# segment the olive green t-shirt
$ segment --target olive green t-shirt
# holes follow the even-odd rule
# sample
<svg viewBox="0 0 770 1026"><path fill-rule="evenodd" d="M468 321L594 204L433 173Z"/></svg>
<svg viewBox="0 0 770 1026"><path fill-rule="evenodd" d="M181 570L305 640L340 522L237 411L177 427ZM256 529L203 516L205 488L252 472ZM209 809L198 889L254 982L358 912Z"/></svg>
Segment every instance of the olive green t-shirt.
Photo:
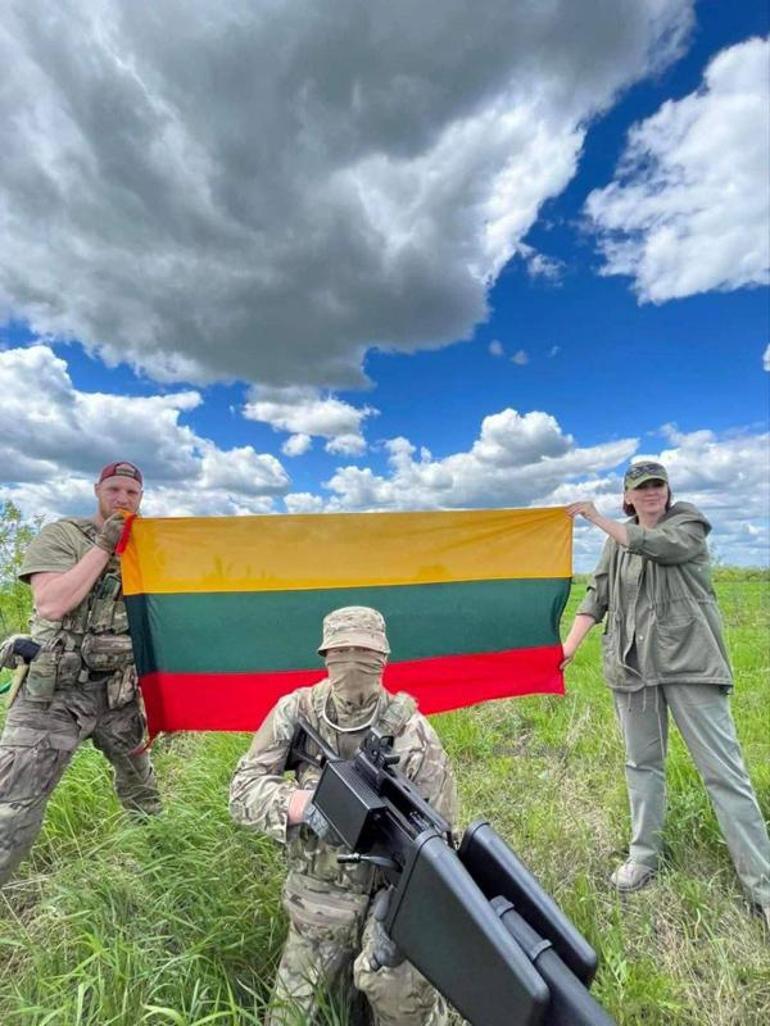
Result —
<svg viewBox="0 0 770 1026"><path fill-rule="evenodd" d="M32 574L43 572L66 572L80 561L94 544L72 521L60 520L44 526L28 548L18 575L19 579L28 584Z"/></svg>

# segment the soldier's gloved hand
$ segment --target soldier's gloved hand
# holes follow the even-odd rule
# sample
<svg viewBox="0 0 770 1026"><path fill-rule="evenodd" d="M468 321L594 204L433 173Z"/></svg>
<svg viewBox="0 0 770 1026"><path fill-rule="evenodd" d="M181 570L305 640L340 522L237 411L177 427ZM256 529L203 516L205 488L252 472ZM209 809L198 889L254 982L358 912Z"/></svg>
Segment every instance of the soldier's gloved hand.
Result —
<svg viewBox="0 0 770 1026"><path fill-rule="evenodd" d="M372 939L371 960L375 971L382 967L392 968L402 964L405 956L385 930L384 923L388 913L393 892L393 886L379 891L375 897L371 908L372 924Z"/></svg>
<svg viewBox="0 0 770 1026"><path fill-rule="evenodd" d="M331 846L340 846L343 842L328 820L311 800L306 806L303 817L303 822L322 840Z"/></svg>
<svg viewBox="0 0 770 1026"><path fill-rule="evenodd" d="M110 555L114 554L116 548L125 524L125 514L119 511L114 513L107 519L99 530L95 539L94 544Z"/></svg>

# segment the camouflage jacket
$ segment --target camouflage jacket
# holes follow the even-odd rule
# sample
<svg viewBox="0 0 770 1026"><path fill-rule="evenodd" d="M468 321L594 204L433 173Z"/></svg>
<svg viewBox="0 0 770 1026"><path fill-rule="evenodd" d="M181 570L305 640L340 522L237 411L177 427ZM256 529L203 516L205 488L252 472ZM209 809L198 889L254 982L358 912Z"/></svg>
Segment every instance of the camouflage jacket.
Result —
<svg viewBox="0 0 770 1026"><path fill-rule="evenodd" d="M710 562L706 539L711 528L705 517L691 504L682 502L674 504L654 528L643 528L633 520L626 522L630 542L626 549L609 537L587 588L587 594L576 612L589 615L598 622L607 617L602 642L604 676L610 687L628 692L650 685L682 683L704 683L730 686L732 677L722 633L720 616L710 576Z"/></svg>
<svg viewBox="0 0 770 1026"><path fill-rule="evenodd" d="M338 734L321 717L331 690L327 680L312 687L300 689L280 699L255 736L248 752L239 762L230 787L230 811L235 821L266 834L285 846L290 870L342 889L368 893L373 887L372 870L366 866L339 866L336 857L340 850L323 842L305 825L288 827L288 809L291 796L297 788L313 788L318 781L318 769L304 766L296 774L284 775L284 769L298 717L304 717L334 750L346 758L352 757L369 728L350 734ZM375 725L394 736L394 750L400 756L399 769L415 783L423 797L453 826L457 820L457 796L454 775L445 752L432 726L417 710L415 701L405 693L393 696L383 689Z"/></svg>

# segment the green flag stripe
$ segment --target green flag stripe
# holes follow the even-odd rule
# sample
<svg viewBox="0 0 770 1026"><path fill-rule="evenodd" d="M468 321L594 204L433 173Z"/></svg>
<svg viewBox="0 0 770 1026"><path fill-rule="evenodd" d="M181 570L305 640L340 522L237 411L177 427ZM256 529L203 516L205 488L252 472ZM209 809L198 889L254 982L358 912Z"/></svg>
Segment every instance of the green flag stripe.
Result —
<svg viewBox="0 0 770 1026"><path fill-rule="evenodd" d="M455 582L457 583L299 591L134 595L127 598L139 672L251 672L302 669L323 665L315 650L320 642L322 618L331 610L346 605L371 605L385 615L393 661L551 645L559 643L558 623L570 589L569 578Z"/></svg>

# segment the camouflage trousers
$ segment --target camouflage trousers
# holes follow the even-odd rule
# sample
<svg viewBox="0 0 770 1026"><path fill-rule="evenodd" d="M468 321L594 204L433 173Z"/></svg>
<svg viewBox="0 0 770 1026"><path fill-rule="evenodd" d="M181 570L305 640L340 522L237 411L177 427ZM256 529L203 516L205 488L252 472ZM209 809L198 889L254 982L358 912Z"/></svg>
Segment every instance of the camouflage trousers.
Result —
<svg viewBox="0 0 770 1026"><path fill-rule="evenodd" d="M320 1007L323 994L333 990L348 995L348 1006L352 1007L356 998L363 996L375 1026L446 1026L448 1013L445 1001L419 972L406 960L396 967L375 967L372 957L374 924L369 912L371 896L342 891L312 877L290 872L284 888L284 904L290 919L289 932L278 969L271 1008L264 1026L309 1026Z"/></svg>
<svg viewBox="0 0 770 1026"><path fill-rule="evenodd" d="M88 739L102 752L112 765L117 796L124 807L131 812L152 813L160 811L160 798L148 753L132 755L131 751L141 744L144 734L144 719L136 697L120 708L108 709L106 686L102 682L84 684L57 691L49 703L30 700L21 692L10 707L0 741L0 884L5 882L29 851L41 827L47 802L80 743Z"/></svg>

